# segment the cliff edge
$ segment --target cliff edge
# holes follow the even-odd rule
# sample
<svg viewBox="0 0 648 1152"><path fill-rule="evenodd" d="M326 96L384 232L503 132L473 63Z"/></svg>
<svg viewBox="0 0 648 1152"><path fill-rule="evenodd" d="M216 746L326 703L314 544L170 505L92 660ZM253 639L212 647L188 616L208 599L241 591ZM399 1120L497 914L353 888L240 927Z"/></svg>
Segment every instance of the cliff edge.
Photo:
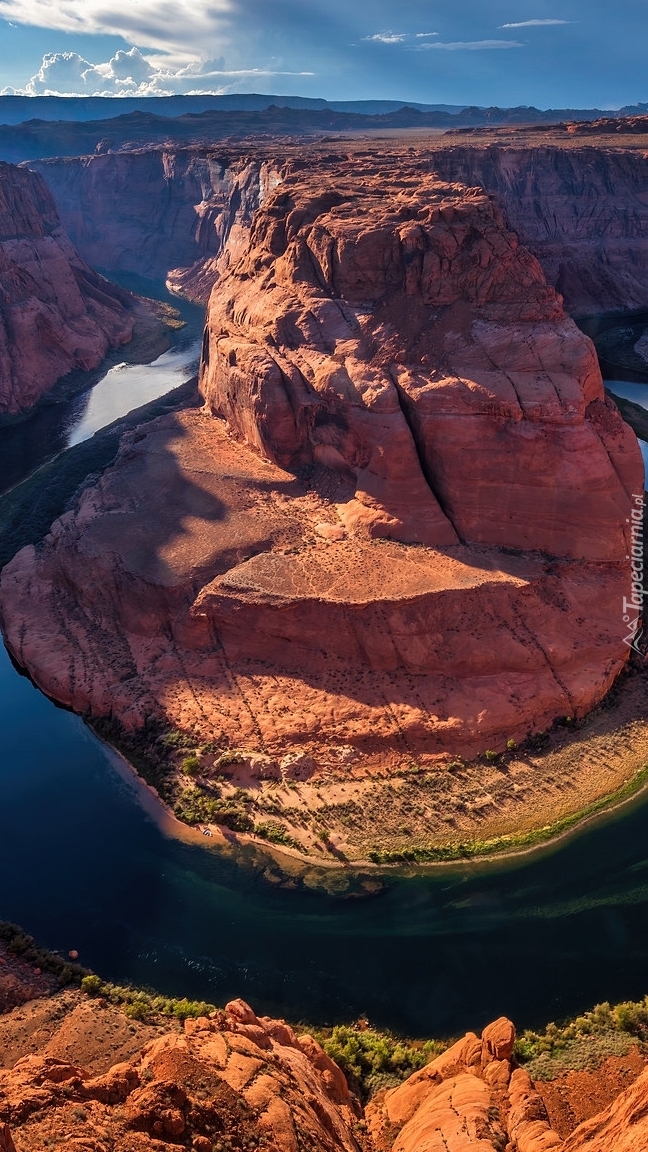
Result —
<svg viewBox="0 0 648 1152"><path fill-rule="evenodd" d="M75 369L89 370L97 366L109 350L126 343L132 336L133 318L128 295L99 276L81 259L63 230L53 199L40 175L0 162L0 415L17 415L32 407L59 379Z"/></svg>

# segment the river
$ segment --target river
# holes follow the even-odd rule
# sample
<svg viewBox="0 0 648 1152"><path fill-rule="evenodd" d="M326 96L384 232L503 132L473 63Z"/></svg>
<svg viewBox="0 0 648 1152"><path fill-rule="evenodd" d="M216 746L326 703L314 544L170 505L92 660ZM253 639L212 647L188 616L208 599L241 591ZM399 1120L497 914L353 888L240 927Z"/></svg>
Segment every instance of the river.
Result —
<svg viewBox="0 0 648 1152"><path fill-rule="evenodd" d="M189 844L165 834L137 800L137 784L78 718L47 700L0 650L0 723L4 750L0 763L0 918L18 921L43 944L63 951L78 949L81 961L108 979L150 986L168 994L202 997L217 1003L239 994L262 1010L315 1024L352 1019L365 1012L374 1023L411 1035L452 1035L506 1012L521 1026L534 1026L582 1010L603 999L637 998L648 992L648 804L636 802L558 845L517 860L461 864L414 874L386 874L380 892L367 891L367 877L332 873L281 882L278 870L250 848L238 862L207 846ZM151 398L154 377L160 394L178 382L178 346L146 370L121 368L110 387L125 411L131 408L139 371ZM116 408L102 414L97 391L61 423L61 447L90 431L87 422L115 418ZM17 442L36 443L28 424L10 430ZM192 366L188 342L186 371Z"/></svg>

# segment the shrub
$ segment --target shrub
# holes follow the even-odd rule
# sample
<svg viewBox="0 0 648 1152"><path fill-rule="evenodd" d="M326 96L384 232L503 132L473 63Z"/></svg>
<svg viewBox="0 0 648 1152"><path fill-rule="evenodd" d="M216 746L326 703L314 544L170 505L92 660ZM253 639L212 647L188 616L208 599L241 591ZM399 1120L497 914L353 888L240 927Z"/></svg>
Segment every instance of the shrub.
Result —
<svg viewBox="0 0 648 1152"><path fill-rule="evenodd" d="M102 981L96 974L90 974L83 977L81 981L81 990L90 996L96 996L100 994L102 989Z"/></svg>
<svg viewBox="0 0 648 1152"><path fill-rule="evenodd" d="M277 822L268 821L256 825L254 831L257 836L270 842L282 845L294 847L299 847L297 841L290 835L285 827Z"/></svg>
<svg viewBox="0 0 648 1152"><path fill-rule="evenodd" d="M188 776L193 777L199 773L201 767L199 758L195 755L191 755L184 758L181 765L183 773Z"/></svg>
<svg viewBox="0 0 648 1152"><path fill-rule="evenodd" d="M432 1059L446 1049L446 1044L435 1041L418 1042L414 1043L398 1039L390 1034L356 1026L341 1025L333 1028L329 1037L317 1036L327 1054L342 1068L354 1088L365 1099L381 1087L400 1082L413 1072L423 1067Z"/></svg>

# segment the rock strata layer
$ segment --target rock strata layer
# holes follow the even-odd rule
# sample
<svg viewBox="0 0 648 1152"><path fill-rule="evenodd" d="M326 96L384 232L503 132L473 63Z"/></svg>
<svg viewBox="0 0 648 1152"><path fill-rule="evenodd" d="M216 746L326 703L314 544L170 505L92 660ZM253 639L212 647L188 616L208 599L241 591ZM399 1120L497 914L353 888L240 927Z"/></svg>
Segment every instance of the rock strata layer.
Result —
<svg viewBox="0 0 648 1152"><path fill-rule="evenodd" d="M97 366L109 350L127 342L132 335L133 319L128 295L96 274L79 256L63 229L52 197L40 175L0 163L0 414L16 415L33 406L61 378L74 369L88 370Z"/></svg>
<svg viewBox="0 0 648 1152"><path fill-rule="evenodd" d="M313 175L290 176L267 199L256 218L248 251L212 292L200 378L207 410L164 418L127 437L115 465L62 517L41 546L25 548L3 572L0 600L6 637L14 655L50 695L76 709L136 728L154 717L228 746L281 758L301 752L325 768L338 744L352 748L369 770L445 753L473 755L546 726L556 717L581 715L601 699L627 658L621 605L630 588L629 552L632 497L643 489L642 463L636 440L604 393L592 345L563 314L559 300L485 193L422 178L416 164L390 183L369 164L360 173L334 161Z"/></svg>
<svg viewBox="0 0 648 1152"><path fill-rule="evenodd" d="M253 214L279 180L281 163L235 146L228 152L194 148L150 149L128 153L67 158L34 164L54 194L67 230L85 259L95 267L134 273L155 280L167 280L171 289L205 303L218 273L237 260L247 244Z"/></svg>

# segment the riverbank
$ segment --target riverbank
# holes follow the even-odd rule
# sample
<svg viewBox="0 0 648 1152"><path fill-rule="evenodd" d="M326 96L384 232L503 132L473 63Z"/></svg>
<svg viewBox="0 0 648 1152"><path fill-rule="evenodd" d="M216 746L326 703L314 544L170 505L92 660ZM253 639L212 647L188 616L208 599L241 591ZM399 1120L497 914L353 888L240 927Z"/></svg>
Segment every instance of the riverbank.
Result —
<svg viewBox="0 0 648 1152"><path fill-rule="evenodd" d="M166 302L149 298L135 297L132 303L133 333L129 342L110 351L97 367L88 371L74 370L63 377L43 395L37 404L16 415L0 415L0 430L24 425L33 420L41 412L56 405L60 405L91 390L106 374L108 370L118 364L141 365L150 363L170 349L173 342L173 334L186 326L178 310Z"/></svg>
<svg viewBox="0 0 648 1152"><path fill-rule="evenodd" d="M113 722L94 722L95 731L115 748L146 790L138 798L164 833L229 853L251 845L276 861L284 877L304 870L375 869L511 859L554 847L598 818L608 818L643 795L648 785L648 725L643 718L648 677L643 661L634 661L601 704L583 720L557 722L552 729L498 755L491 753L471 762L437 756L435 763L409 764L394 772L367 772L357 761L346 764L342 771L321 773L301 781L287 776L265 780L254 778L254 758L237 751L222 753L196 741L196 734L152 728L127 735Z"/></svg>

